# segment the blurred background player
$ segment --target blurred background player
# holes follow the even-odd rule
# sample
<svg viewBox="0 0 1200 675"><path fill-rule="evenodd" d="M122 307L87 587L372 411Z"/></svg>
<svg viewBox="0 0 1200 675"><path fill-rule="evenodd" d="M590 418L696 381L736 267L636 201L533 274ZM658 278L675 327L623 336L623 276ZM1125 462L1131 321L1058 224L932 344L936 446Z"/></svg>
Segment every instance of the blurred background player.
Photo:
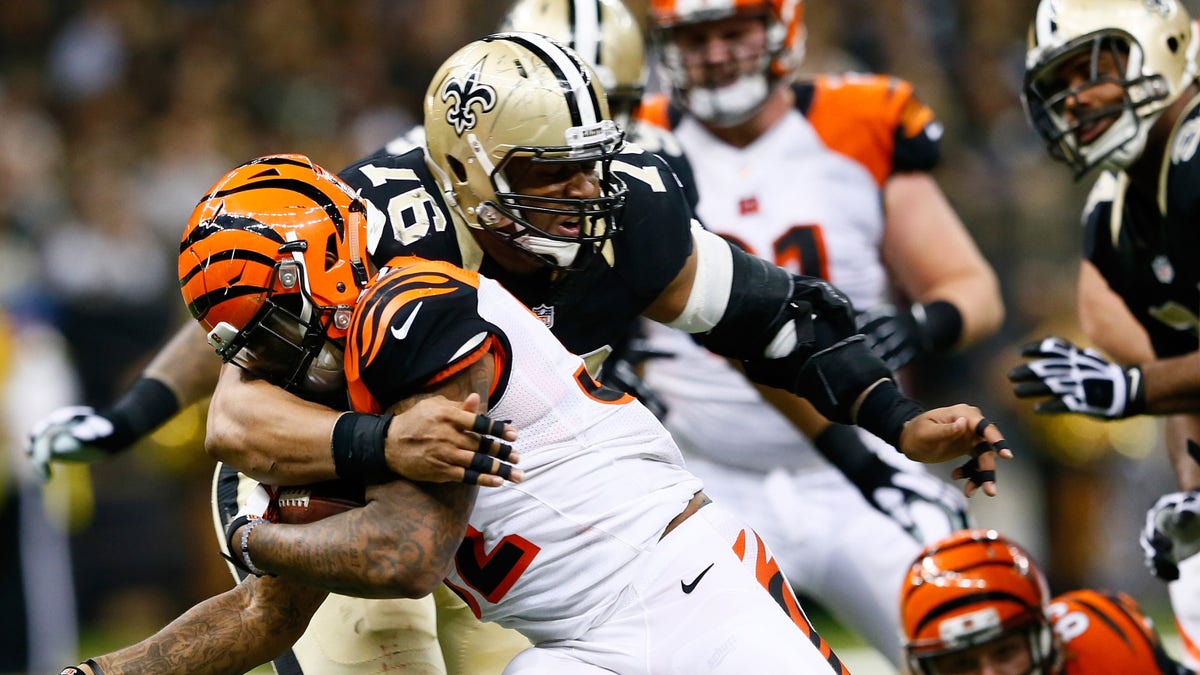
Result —
<svg viewBox="0 0 1200 675"><path fill-rule="evenodd" d="M894 369L933 354L943 354L977 342L997 330L1004 315L996 278L929 173L937 160L941 130L931 111L916 99L908 82L871 75L824 76L794 84L804 45L803 5L796 0L720 0L703 4L657 0L651 6L657 53L671 93L650 98L641 109L645 120L672 130L692 164L699 193L698 215L707 227L740 247L795 272L826 278L849 294L872 349ZM654 327L648 346L673 355L646 363L646 381L667 406L666 422L698 476L767 532L789 576L801 592L818 600L895 664L900 657L894 590L921 545L967 525L965 504L948 484L908 462L873 436L827 422L800 401L765 390L758 393L732 365L697 346L687 335ZM868 544L876 555L857 554Z"/></svg>
<svg viewBox="0 0 1200 675"><path fill-rule="evenodd" d="M905 644L905 665L911 675L1071 675L1140 674L1181 675L1192 672L1169 658L1151 621L1128 595L1091 590L1073 591L1051 598L1041 569L1023 548L993 530L960 531L925 548L912 563L900 592L900 608Z"/></svg>
<svg viewBox="0 0 1200 675"><path fill-rule="evenodd" d="M1164 415L1167 422L1167 444L1179 489L1200 488L1200 463L1187 448L1200 440L1200 238L1195 224L1200 217L1200 160L1196 156L1194 127L1200 117L1196 26L1183 6L1174 0L1147 3L1133 0L1042 0L1031 24L1025 71L1024 100L1030 122L1045 143L1050 156L1069 165L1078 179L1100 170L1083 211L1085 230L1078 285L1078 314L1084 333L1099 350L1084 349L1055 336L1025 346L1021 354L1031 360L1009 372L1017 396L1042 398L1035 408L1040 413L1079 413L1110 421L1140 414ZM1176 570L1169 551L1164 551L1163 563L1154 569L1165 576L1182 575L1170 585L1170 594L1191 666L1200 665L1200 568Z"/></svg>

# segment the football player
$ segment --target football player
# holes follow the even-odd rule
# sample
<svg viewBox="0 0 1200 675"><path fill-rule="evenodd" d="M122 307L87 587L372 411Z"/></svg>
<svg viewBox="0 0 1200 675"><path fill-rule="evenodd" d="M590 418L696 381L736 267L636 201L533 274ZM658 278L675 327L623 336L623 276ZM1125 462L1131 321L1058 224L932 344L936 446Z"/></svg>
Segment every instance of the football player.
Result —
<svg viewBox="0 0 1200 675"><path fill-rule="evenodd" d="M804 42L803 4L797 0L716 0L704 3L656 0L650 4L655 43L671 92L648 99L641 110L647 121L670 128L692 162L700 196L698 214L707 227L739 247L790 270L834 281L852 299L868 342L893 370L930 354L943 354L978 342L998 329L1004 312L996 278L929 173L937 160L941 128L907 82L878 75L822 76L795 82ZM876 437L818 418L799 399L753 388L733 365L699 347L685 333L651 329L650 349L675 355L647 362L645 378L670 411L664 421L685 453L690 468L773 540L787 574L802 592L820 601L895 664L900 656L894 590L919 547L967 525L965 503L948 484L894 455ZM877 552L870 556L854 554L866 545ZM810 515L801 521L787 516L797 511ZM889 304L898 293L908 306Z"/></svg>
<svg viewBox="0 0 1200 675"><path fill-rule="evenodd" d="M1112 673L1180 675L1192 672L1172 660L1163 648L1152 621L1142 613L1135 602L1126 594L1087 590L1071 591L1051 599L1041 570L1021 547L992 530L963 530L925 548L911 564L900 593L901 622L904 630L906 667L912 675L1098 675Z"/></svg>
<svg viewBox="0 0 1200 675"><path fill-rule="evenodd" d="M740 359L757 378L813 396L830 416L870 426L908 452L926 461L974 452L978 454L959 471L969 494L981 488L994 495L995 450L975 447L988 424L975 412L950 407L923 413L895 387L886 368L854 336L844 299L826 283L789 274L752 258L692 226L685 196L664 163L638 148L623 149L616 126L605 116L603 92L588 69L569 51L537 35L499 35L476 42L447 61L430 86L425 113L426 144L400 156L368 158L342 173L366 197L372 259L383 262L400 253L444 260L494 276L541 317L567 347L597 363L639 313L687 327L721 351ZM224 370L210 407L208 447L219 457L269 482L280 483L297 467L323 466L324 476L308 475L310 480L377 472L386 424L372 414L323 411L266 382L245 377L236 369ZM533 202L510 188L522 175L508 172L510 159L526 153L538 156L594 138L608 141L609 152L597 162L540 162L535 168L550 184ZM561 214L548 230L537 229L523 214Z"/></svg>
<svg viewBox="0 0 1200 675"><path fill-rule="evenodd" d="M225 359L284 389L347 386L355 410L388 415L431 395L477 400L489 415L510 418L523 432L517 446L527 475L521 484L480 492L470 484L419 485L402 479L367 487L367 505L308 525L277 525L264 518L236 518L229 528L229 556L252 575L236 589L203 604L142 644L80 665L96 673L172 672L187 664L189 672L238 673L269 657L297 636L323 594L311 588L380 597L421 597L442 580L464 598L478 617L518 629L537 645L518 656L504 672L700 672L845 673L845 669L812 629L760 537L706 498L656 417L628 395L604 388L588 375L582 358L568 352L539 319L494 281L443 262L397 257L360 296L359 270L367 272L363 206L347 187L300 155L264 157L231 171L198 205L182 241L179 272L185 300ZM560 149L512 159L516 162L584 162L608 150L609 139L583 136ZM533 192L548 175L532 167L514 187ZM345 382L335 363L345 349ZM482 417L484 433L502 427ZM999 442L999 431L989 426L988 438Z"/></svg>
<svg viewBox="0 0 1200 675"><path fill-rule="evenodd" d="M1200 216L1200 205L1194 197L1200 184L1200 160L1196 158L1195 129L1200 118L1196 26L1181 3L1171 0L1144 2L1133 0L1042 0L1031 26L1023 98L1028 116L1052 157L1069 165L1078 178L1100 171L1084 210L1085 236L1078 285L1078 311L1084 332L1097 349L1085 349L1053 336L1025 346L1022 354L1031 360L1010 372L1017 396L1040 398L1035 410L1044 413L1081 413L1101 419L1117 419L1140 414L1167 415L1167 443L1180 489L1200 489L1200 465L1186 449L1200 438L1200 246L1195 223ZM1185 636L1190 665L1200 664L1200 577L1186 573L1169 587L1176 617ZM1147 521L1164 525L1158 537L1148 536L1149 565L1167 579L1177 573L1176 563L1195 543L1170 547L1171 537L1186 534L1170 526L1171 513L1151 514ZM1158 505L1173 510L1172 499Z"/></svg>

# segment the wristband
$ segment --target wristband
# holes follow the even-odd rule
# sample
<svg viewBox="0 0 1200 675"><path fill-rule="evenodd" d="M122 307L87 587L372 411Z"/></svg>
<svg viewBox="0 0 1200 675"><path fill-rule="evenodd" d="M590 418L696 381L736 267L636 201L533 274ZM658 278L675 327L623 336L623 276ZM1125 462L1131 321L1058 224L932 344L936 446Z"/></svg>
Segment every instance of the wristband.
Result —
<svg viewBox="0 0 1200 675"><path fill-rule="evenodd" d="M829 425L813 439L814 446L822 456L848 477L853 477L876 464L877 459L873 452L865 446L857 429L851 426L834 423Z"/></svg>
<svg viewBox="0 0 1200 675"><path fill-rule="evenodd" d="M160 380L149 377L141 377L115 403L97 413L113 423L113 432L110 436L97 440L92 444L110 453L114 453L127 448L142 437L160 426L176 414L180 407L175 393Z"/></svg>
<svg viewBox="0 0 1200 675"><path fill-rule="evenodd" d="M1133 366L1125 371L1126 378L1129 383L1129 388L1127 402L1125 410L1125 416L1132 416L1139 415L1145 412L1146 407L1144 378L1144 374L1141 368L1137 366Z"/></svg>
<svg viewBox="0 0 1200 675"><path fill-rule="evenodd" d="M901 393L893 380L885 379L873 386L858 408L855 420L857 425L878 436L900 451L900 439L904 426L907 422L923 413L924 409L919 403Z"/></svg>
<svg viewBox="0 0 1200 675"><path fill-rule="evenodd" d="M103 671L93 659L89 658L77 666L69 666L61 670L60 675L85 675L84 671L80 670L80 666L88 666L94 675L104 675Z"/></svg>
<svg viewBox="0 0 1200 675"><path fill-rule="evenodd" d="M382 482L393 479L395 475L388 468L385 448L388 426L394 416L389 413L381 415L347 412L337 418L331 437L331 449L336 473L339 478L361 482Z"/></svg>
<svg viewBox="0 0 1200 675"><path fill-rule="evenodd" d="M938 300L922 305L913 305L912 311L918 322L922 326L924 334L922 340L931 352L938 353L949 350L957 344L962 334L963 326L963 321L961 313L952 303L942 300ZM923 318L917 314L919 310L923 314Z"/></svg>

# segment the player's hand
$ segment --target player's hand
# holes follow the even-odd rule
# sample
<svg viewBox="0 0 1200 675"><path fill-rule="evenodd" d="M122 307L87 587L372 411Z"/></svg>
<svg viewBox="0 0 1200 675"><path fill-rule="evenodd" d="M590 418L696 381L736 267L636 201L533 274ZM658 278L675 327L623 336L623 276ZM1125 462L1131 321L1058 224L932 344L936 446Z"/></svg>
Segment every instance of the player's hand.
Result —
<svg viewBox="0 0 1200 675"><path fill-rule="evenodd" d="M865 336L868 347L894 371L929 353L933 349L924 331L923 312L899 308L885 304L865 311L859 314L856 319L859 331Z"/></svg>
<svg viewBox="0 0 1200 675"><path fill-rule="evenodd" d="M966 480L963 491L968 498L981 488L989 496L996 496L996 479L997 457L1011 459L1013 455L999 429L975 407L964 403L925 412L907 422L901 434L899 450L911 459L925 463L936 463L962 456L971 457L967 462L954 470L953 478Z"/></svg>
<svg viewBox="0 0 1200 675"><path fill-rule="evenodd" d="M43 480L48 480L51 474L50 462L54 461L83 463L96 462L122 449L124 444L116 441L117 434L114 422L87 406L71 406L57 409L36 423L30 431L26 452L35 471Z"/></svg>
<svg viewBox="0 0 1200 675"><path fill-rule="evenodd" d="M1022 347L1022 356L1033 360L1010 371L1007 376L1014 384L1014 393L1018 398L1049 397L1035 405L1035 412L1049 414L1071 412L1112 420L1139 414L1145 409L1144 390L1140 369L1136 367L1126 369L1110 362L1095 350L1081 348L1062 338L1050 337L1028 344Z"/></svg>
<svg viewBox="0 0 1200 675"><path fill-rule="evenodd" d="M894 520L917 541L923 544L930 544L958 530L967 528L969 524L965 498L953 486L920 468L896 466L872 451L873 460L860 464L853 476L848 476L872 506Z"/></svg>
<svg viewBox="0 0 1200 675"><path fill-rule="evenodd" d="M397 415L389 426L386 447L388 467L397 474L414 481L437 482L465 482L486 487L500 487L505 481L520 482L523 478L523 471L513 466L520 458L511 443L517 439L517 430L505 422L498 422L478 413L480 397L472 393L461 403L439 396L423 399L411 408Z"/></svg>
<svg viewBox="0 0 1200 675"><path fill-rule="evenodd" d="M1163 496L1149 509L1140 538L1140 543L1144 553L1146 565L1155 576L1165 581L1172 581L1179 578L1178 563L1200 552L1200 489L1180 492L1170 493Z"/></svg>

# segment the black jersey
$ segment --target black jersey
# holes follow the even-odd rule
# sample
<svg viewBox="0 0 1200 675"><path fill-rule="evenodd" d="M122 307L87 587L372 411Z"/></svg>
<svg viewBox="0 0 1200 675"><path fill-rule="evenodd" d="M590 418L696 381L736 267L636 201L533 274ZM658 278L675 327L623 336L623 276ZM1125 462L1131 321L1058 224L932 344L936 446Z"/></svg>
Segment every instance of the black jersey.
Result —
<svg viewBox="0 0 1200 675"><path fill-rule="evenodd" d="M626 204L620 216L622 229L600 255L594 256L584 269L554 276L550 270L534 275L514 275L483 253L463 220L451 210L427 166L423 149L418 147L399 155L382 151L344 168L339 175L384 216L371 225L368 246L375 264L382 265L396 256L413 256L449 262L496 280L544 320L561 342L573 353L586 356L612 345L679 274L692 249L691 228L692 218L686 195L664 160L633 145L614 160L612 166L629 188Z"/></svg>
<svg viewBox="0 0 1200 675"><path fill-rule="evenodd" d="M1103 173L1094 187L1084 216L1086 260L1091 261L1148 332L1157 357L1166 358L1196 351L1200 346L1200 164L1197 152L1200 136L1200 98L1196 98L1177 123L1164 160L1157 194L1151 196L1130 188L1125 174Z"/></svg>

